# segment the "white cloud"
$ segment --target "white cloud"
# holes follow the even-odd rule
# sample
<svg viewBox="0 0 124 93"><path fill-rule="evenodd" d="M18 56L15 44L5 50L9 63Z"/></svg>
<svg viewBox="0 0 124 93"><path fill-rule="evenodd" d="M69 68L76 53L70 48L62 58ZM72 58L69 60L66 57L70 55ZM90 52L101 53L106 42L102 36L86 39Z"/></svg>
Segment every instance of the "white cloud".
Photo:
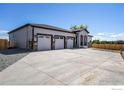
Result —
<svg viewBox="0 0 124 93"><path fill-rule="evenodd" d="M0 39L9 39L9 37L5 35L1 35L3 36L0 36Z"/></svg>
<svg viewBox="0 0 124 93"><path fill-rule="evenodd" d="M93 39L105 40L109 41L110 40L124 40L124 33L96 33L98 34L94 35Z"/></svg>
<svg viewBox="0 0 124 93"><path fill-rule="evenodd" d="M0 39L8 39L8 33L7 35L8 31L4 30L1 30L0 28Z"/></svg>
<svg viewBox="0 0 124 93"><path fill-rule="evenodd" d="M8 32L9 31L3 30L0 29L0 34L7 34Z"/></svg>
<svg viewBox="0 0 124 93"><path fill-rule="evenodd" d="M99 33L96 35L101 36L106 35L103 33Z"/></svg>

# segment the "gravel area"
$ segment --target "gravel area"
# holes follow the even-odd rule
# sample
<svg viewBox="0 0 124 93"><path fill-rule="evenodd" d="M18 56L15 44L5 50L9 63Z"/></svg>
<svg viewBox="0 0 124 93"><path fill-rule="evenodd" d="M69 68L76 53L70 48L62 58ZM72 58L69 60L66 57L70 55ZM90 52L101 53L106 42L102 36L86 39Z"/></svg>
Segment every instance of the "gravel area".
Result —
<svg viewBox="0 0 124 93"><path fill-rule="evenodd" d="M7 49L9 50L0 51L0 71L1 71L9 66L13 64L20 59L27 55L28 55L29 51L21 49Z"/></svg>

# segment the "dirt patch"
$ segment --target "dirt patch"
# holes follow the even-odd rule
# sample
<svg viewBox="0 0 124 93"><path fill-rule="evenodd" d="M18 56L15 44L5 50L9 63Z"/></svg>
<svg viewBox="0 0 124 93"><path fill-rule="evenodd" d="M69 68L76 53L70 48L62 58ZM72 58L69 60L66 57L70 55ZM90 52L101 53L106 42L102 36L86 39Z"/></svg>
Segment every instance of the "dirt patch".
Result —
<svg viewBox="0 0 124 93"><path fill-rule="evenodd" d="M27 56L30 51L21 49L7 49L9 50L0 51L0 71L1 71L9 66L13 64L20 59L26 56L26 54Z"/></svg>

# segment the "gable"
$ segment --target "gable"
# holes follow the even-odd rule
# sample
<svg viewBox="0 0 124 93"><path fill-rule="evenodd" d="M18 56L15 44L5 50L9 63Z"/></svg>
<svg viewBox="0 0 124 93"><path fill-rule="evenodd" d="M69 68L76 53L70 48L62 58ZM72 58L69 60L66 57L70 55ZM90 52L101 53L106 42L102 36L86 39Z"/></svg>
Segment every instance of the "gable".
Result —
<svg viewBox="0 0 124 93"><path fill-rule="evenodd" d="M79 32L80 36L81 34L84 35L88 35L88 32L84 30L83 30Z"/></svg>

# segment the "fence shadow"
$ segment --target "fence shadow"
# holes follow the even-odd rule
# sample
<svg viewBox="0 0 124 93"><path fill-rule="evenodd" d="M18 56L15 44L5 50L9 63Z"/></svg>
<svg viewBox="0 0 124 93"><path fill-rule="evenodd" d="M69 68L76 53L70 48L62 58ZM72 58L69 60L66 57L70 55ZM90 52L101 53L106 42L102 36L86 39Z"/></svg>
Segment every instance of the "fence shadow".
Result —
<svg viewBox="0 0 124 93"><path fill-rule="evenodd" d="M19 49L5 49L7 50L2 50L1 49L0 54L7 55L11 55L15 54L26 53L31 52L31 50Z"/></svg>
<svg viewBox="0 0 124 93"><path fill-rule="evenodd" d="M83 47L79 48L71 48L71 50L83 49L88 49L86 48Z"/></svg>

